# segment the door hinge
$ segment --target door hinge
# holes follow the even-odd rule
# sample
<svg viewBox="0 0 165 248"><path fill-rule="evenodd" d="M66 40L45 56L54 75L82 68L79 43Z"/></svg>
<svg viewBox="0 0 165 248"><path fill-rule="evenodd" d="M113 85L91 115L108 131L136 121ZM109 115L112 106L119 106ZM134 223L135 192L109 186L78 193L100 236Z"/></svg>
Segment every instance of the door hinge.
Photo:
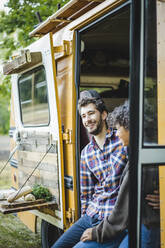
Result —
<svg viewBox="0 0 165 248"><path fill-rule="evenodd" d="M75 210L70 208L69 208L67 212L66 210L66 218L68 219L69 223L72 223L72 225L75 221Z"/></svg>
<svg viewBox="0 0 165 248"><path fill-rule="evenodd" d="M63 134L63 140L66 141L66 144L71 144L72 142L72 130L68 129L66 129L65 132L63 132L62 136Z"/></svg>

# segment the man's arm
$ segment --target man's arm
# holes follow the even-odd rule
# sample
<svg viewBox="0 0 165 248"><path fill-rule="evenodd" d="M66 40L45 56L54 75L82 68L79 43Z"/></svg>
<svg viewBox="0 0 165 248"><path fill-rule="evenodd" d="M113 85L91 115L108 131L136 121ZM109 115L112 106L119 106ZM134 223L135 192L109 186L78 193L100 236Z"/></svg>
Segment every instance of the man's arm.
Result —
<svg viewBox="0 0 165 248"><path fill-rule="evenodd" d="M94 191L94 178L92 172L90 171L86 162L86 158L84 150L83 150L81 155L80 170L80 181L81 197L80 195L81 203L81 215L84 215L89 204L92 200L92 198Z"/></svg>

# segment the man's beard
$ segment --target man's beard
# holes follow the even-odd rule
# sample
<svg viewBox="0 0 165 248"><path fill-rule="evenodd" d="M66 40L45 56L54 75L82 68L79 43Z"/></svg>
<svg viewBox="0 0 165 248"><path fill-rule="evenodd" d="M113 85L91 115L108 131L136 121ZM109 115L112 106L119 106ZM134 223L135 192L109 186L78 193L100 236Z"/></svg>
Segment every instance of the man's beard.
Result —
<svg viewBox="0 0 165 248"><path fill-rule="evenodd" d="M101 132L103 128L103 123L104 123L102 119L100 117L99 123L98 121L96 129L92 131L88 131L89 133L95 136L101 133Z"/></svg>

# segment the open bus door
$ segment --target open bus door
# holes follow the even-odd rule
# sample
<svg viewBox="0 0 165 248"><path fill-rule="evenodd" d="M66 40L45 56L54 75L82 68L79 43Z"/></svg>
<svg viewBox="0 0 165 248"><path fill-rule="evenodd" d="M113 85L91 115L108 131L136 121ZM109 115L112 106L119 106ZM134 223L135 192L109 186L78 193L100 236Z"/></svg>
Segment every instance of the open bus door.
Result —
<svg viewBox="0 0 165 248"><path fill-rule="evenodd" d="M164 73L165 64L165 1L156 1L142 0L140 1L132 1L132 23L131 68L130 101L130 153L129 155L131 167L130 174L130 196L129 229L130 247L138 248L141 247L142 232L143 224L147 227L152 234L150 242L148 247L165 247L165 217L164 213L165 195L164 191L165 181L165 116L164 112L165 106L165 91L164 84L165 72ZM160 210L151 208L146 212L146 192L152 194L154 190L158 190L160 197ZM156 238L158 243L153 245Z"/></svg>

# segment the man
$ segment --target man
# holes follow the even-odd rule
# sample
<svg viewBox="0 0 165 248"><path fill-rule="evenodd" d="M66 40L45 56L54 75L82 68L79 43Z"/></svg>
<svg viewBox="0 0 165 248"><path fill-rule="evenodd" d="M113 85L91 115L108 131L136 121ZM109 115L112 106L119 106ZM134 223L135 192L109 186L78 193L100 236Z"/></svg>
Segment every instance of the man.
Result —
<svg viewBox="0 0 165 248"><path fill-rule="evenodd" d="M128 213L129 191L129 173L130 167L128 162L120 179L120 188L117 200L114 207L111 215L106 217L101 223L95 227L86 230L82 235L81 240L74 248L104 247L104 243L105 243L109 240L113 240L125 230L127 229L128 221ZM159 195L157 191L154 191L156 183L156 170L152 171L151 172L149 167L148 171L143 171L143 187L144 195L143 204L144 206L142 214L141 240L141 248L159 248L160 244L159 221ZM129 146L129 106L127 101L121 106L118 107L109 115L110 125L116 126L117 134L121 140L124 146ZM119 245L115 248L128 248L128 234ZM147 184L154 192L154 194L147 194L148 190ZM146 120L145 123L147 125Z"/></svg>
<svg viewBox="0 0 165 248"><path fill-rule="evenodd" d="M92 137L91 142L85 146L81 153L80 172L81 196L81 218L66 231L52 247L53 248L67 248L72 247L78 243L82 234L86 229L98 224L106 217L110 215L113 209L118 194L120 177L125 167L127 161L126 158L126 152L119 139L116 135L116 131L107 128L106 117L107 119L107 111L104 103L99 94L93 90L81 92L78 107L80 115L81 116L83 125ZM114 248L118 244L119 244L125 235L124 231L114 240L107 243L104 247Z"/></svg>

